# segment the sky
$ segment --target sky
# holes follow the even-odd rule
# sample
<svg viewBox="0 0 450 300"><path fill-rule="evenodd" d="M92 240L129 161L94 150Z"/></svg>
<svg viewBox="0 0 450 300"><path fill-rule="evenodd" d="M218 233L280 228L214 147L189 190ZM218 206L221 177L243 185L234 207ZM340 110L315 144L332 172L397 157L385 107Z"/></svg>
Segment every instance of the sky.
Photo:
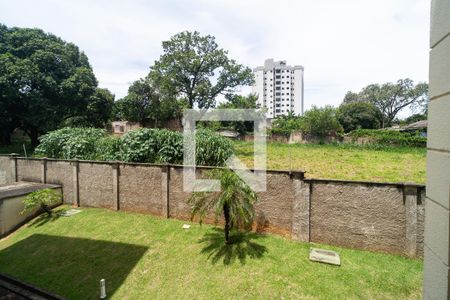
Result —
<svg viewBox="0 0 450 300"><path fill-rule="evenodd" d="M68 0L0 0L0 23L10 26L41 28L79 46L87 55L101 87L110 89L118 99L126 95L129 85L134 81L148 74L149 68L162 53L162 41L167 40L173 35L184 30L197 31L215 36L219 46L229 51L229 56L241 63L252 68L263 65L265 59L286 60L289 65L304 65L305 108L330 104L338 107L347 91L358 91L368 84L389 82L408 77L416 82L428 80L429 24L430 0L300 0L296 1L228 0L168 0L164 1ZM239 91L244 94L252 91L248 86ZM410 114L406 110L403 115Z"/></svg>

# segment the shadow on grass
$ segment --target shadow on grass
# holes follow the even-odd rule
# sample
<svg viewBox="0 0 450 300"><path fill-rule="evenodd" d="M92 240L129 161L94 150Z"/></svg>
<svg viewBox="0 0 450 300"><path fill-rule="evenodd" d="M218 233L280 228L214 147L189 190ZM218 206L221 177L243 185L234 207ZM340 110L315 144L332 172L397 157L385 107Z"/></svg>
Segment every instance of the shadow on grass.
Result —
<svg viewBox="0 0 450 300"><path fill-rule="evenodd" d="M39 227L48 223L54 222L55 221L61 217L61 215L64 211L62 210L60 211L53 211L51 215L46 214L48 213L43 212L31 222L29 226Z"/></svg>
<svg viewBox="0 0 450 300"><path fill-rule="evenodd" d="M0 251L0 264L2 272L18 278L24 281L53 292L69 299L99 299L99 280L105 278L108 298L112 296L121 285L148 249L144 246L90 239L34 234Z"/></svg>
<svg viewBox="0 0 450 300"><path fill-rule="evenodd" d="M218 228L213 228L214 232L205 234L203 238L198 242L205 245L201 252L202 254L206 254L213 264L215 264L222 259L225 266L233 263L237 260L242 264L246 263L247 258L255 259L263 257L268 248L253 241L258 239L265 238L265 236L252 232L243 232L233 231L230 236L230 243L225 245L224 238L224 231Z"/></svg>

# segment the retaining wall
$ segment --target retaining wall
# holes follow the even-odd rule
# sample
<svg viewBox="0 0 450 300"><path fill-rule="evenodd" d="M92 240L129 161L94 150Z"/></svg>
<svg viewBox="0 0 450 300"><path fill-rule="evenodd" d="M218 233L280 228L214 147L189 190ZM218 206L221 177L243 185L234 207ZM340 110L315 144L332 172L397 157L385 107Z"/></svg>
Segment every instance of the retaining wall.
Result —
<svg viewBox="0 0 450 300"><path fill-rule="evenodd" d="M260 232L271 232L305 242L314 242L368 250L386 252L416 257L423 255L423 232L425 189L423 185L311 179L305 179L302 172L296 172L269 170L267 176L267 191L258 193L259 199L255 207L255 218L254 229ZM65 203L86 207L100 207L110 209L152 214L158 216L182 219L190 219L190 207L187 203L190 194L183 191L182 166L149 164L24 158L0 156L0 185L22 180L62 185ZM201 177L208 167L197 167L197 177ZM206 221L213 223L214 219L211 214Z"/></svg>

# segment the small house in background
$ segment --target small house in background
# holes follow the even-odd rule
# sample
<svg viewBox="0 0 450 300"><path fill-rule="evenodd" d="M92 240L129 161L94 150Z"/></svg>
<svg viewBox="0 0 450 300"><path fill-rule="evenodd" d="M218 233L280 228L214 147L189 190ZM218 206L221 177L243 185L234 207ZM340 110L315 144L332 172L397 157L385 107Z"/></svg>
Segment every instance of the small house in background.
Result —
<svg viewBox="0 0 450 300"><path fill-rule="evenodd" d="M422 137L427 137L427 128L428 122L427 120L423 120L413 123L412 123L401 128L400 131L406 131L404 132L413 131L418 131Z"/></svg>
<svg viewBox="0 0 450 300"><path fill-rule="evenodd" d="M112 131L113 134L117 136L121 136L126 133L133 130L140 128L142 128L141 124L139 122L121 121L115 121L111 123Z"/></svg>

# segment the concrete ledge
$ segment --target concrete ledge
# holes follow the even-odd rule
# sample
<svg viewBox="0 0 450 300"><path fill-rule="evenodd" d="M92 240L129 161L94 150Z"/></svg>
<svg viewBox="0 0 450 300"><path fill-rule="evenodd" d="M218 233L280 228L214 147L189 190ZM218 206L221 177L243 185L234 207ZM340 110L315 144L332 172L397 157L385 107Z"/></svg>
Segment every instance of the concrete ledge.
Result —
<svg viewBox="0 0 450 300"><path fill-rule="evenodd" d="M22 196L28 194L37 190L50 188L51 189L56 189L61 188L61 186L52 184L45 184L29 182L20 181L10 185L0 187L0 200L16 197Z"/></svg>

